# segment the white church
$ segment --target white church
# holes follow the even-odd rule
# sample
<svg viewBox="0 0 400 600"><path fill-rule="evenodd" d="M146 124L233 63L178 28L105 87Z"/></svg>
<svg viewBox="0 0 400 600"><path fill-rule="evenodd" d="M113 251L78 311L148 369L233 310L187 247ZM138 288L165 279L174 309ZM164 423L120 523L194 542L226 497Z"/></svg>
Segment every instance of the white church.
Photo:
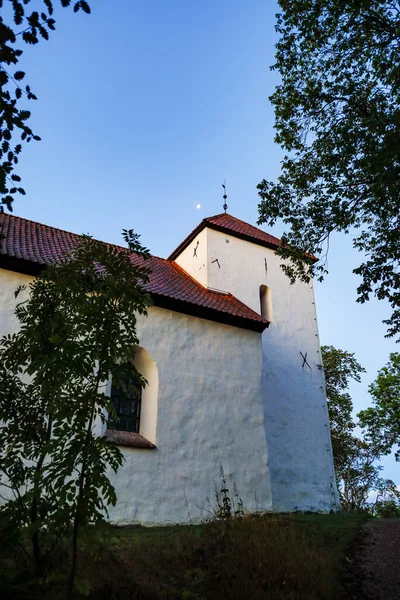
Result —
<svg viewBox="0 0 400 600"><path fill-rule="evenodd" d="M114 523L168 524L205 519L222 464L230 488L235 483L246 510L334 512L340 508L335 479L328 414L313 286L302 282L292 285L280 268L281 259L274 254L281 240L226 213L203 219L166 260L153 256L148 265L152 271L147 288L154 302L147 317L138 317L138 335L141 342L133 361L149 383L135 398L122 398L109 381L108 392L115 400L118 420L100 433L122 447L125 463L112 479L119 500L109 515ZM29 283L44 267L72 249L78 238L76 234L4 213L0 218L0 228L5 238L0 245L0 336L15 331L18 325L14 312L16 304L14 292L20 285Z"/></svg>

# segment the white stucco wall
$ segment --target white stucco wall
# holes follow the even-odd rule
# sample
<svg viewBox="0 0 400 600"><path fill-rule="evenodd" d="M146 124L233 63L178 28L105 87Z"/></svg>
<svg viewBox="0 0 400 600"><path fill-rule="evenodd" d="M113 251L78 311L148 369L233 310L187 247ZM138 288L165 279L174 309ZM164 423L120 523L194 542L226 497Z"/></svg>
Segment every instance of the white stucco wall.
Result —
<svg viewBox="0 0 400 600"><path fill-rule="evenodd" d="M27 297L27 291L21 292L17 299L15 296L15 291L21 286L28 286L33 279L32 277L24 275L3 269L0 269L0 336L13 333L17 331L19 326L18 321L14 314L16 305Z"/></svg>
<svg viewBox="0 0 400 600"><path fill-rule="evenodd" d="M140 318L138 323L139 341L153 358L158 368L157 450L123 449L126 462L114 480L119 503L110 513L111 520L119 522L167 523L187 521L189 517L195 521L207 517L208 497L213 503L213 481L218 483L220 464L224 468L229 486L235 481L246 509L272 508L269 484L269 459L265 437L261 375L262 359L261 334L180 314L154 307L150 310L148 319Z"/></svg>
<svg viewBox="0 0 400 600"><path fill-rule="evenodd" d="M271 495L269 481L269 458L265 436L262 388L262 343L260 334L242 329L176 313L155 307L149 310L149 318L139 317L138 330L141 347L137 356L137 366L142 369L150 385L143 391L141 433L157 445L157 449L121 448L126 460L117 475L111 474L119 502L110 512L111 521L122 523L140 522L146 524L182 522L206 518L209 506L207 499L214 500L213 482L218 483L220 464L224 467L229 487L235 481L245 507L250 510L271 508ZM14 291L19 285L28 283L32 278L2 270L0 274L0 335L17 330L17 322L13 314L15 304Z"/></svg>
<svg viewBox="0 0 400 600"><path fill-rule="evenodd" d="M263 389L265 409L265 428L270 457L270 471L273 510L312 510L325 511L338 508L339 504L335 480L323 373L320 369L321 359L313 285L297 282L292 286L280 267L281 259L270 249L212 230L208 230L207 241L207 280L209 288L230 292L260 314L260 285L269 286L273 318L269 328L263 333ZM303 365L303 359L300 353L307 354L307 362L311 366ZM191 254L192 243L186 251Z"/></svg>
<svg viewBox="0 0 400 600"><path fill-rule="evenodd" d="M147 380L147 384L142 390L142 398L140 416L140 432L145 438L154 444L157 444L157 426L158 404L159 387L158 368L152 356L143 348L139 347L136 351L134 359L134 364L141 375Z"/></svg>
<svg viewBox="0 0 400 600"><path fill-rule="evenodd" d="M15 294L16 290L21 286L28 286L32 279L32 277L9 271L4 269L0 269L0 338L4 335L15 333L19 327L19 323L14 313L17 303L23 301L27 296L28 291L21 291L16 299ZM4 504L5 498L12 498L13 496L11 491L3 487L0 491L0 504ZM7 484L7 479L3 481Z"/></svg>
<svg viewBox="0 0 400 600"><path fill-rule="evenodd" d="M209 229L203 229L183 252L177 257L176 261L181 267L201 284L206 288L208 284L207 278L208 276L207 261L207 240Z"/></svg>
<svg viewBox="0 0 400 600"><path fill-rule="evenodd" d="M208 230L208 254L207 258L208 272L208 287L231 293L260 314L259 286L263 284L269 285L265 280L265 269L264 258L273 252L258 245L212 230Z"/></svg>
<svg viewBox="0 0 400 600"><path fill-rule="evenodd" d="M321 368L321 356L313 290L311 285L300 283L288 287L282 300L279 291L284 287L279 285L281 278L285 278L282 283L289 284L282 271L277 269L270 282L274 299L274 320L263 335L263 385L264 389L266 434L271 454L271 475L274 510L313 510L322 511L337 510L339 506L335 477L323 372ZM307 358L307 366L300 352Z"/></svg>

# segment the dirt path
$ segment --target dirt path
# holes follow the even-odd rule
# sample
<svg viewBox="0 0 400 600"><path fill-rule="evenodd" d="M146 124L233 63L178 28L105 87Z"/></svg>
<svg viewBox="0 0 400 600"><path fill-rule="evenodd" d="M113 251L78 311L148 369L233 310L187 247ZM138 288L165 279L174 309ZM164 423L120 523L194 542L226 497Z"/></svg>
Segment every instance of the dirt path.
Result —
<svg viewBox="0 0 400 600"><path fill-rule="evenodd" d="M353 600L400 600L400 519L380 519L367 522L363 527L360 537L354 548L351 564L349 566L349 586L345 598Z"/></svg>

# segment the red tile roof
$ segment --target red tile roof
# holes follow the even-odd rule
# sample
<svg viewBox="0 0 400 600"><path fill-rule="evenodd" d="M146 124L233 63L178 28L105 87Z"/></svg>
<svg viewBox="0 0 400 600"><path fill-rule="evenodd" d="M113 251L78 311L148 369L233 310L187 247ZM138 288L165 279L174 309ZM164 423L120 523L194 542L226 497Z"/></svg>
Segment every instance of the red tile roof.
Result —
<svg viewBox="0 0 400 600"><path fill-rule="evenodd" d="M152 256L145 264L151 269L150 280L145 287L152 297L155 305L185 313L262 332L269 324L266 320L232 295L208 290L197 282L173 261ZM4 213L0 218L0 230L5 239L0 240L0 267L17 270L34 274L46 265L60 260L64 253L69 253L79 239L79 235ZM137 255L132 255L132 261L142 260Z"/></svg>
<svg viewBox="0 0 400 600"><path fill-rule="evenodd" d="M206 227L229 234L236 237L264 246L274 249L278 248L281 242L280 239L273 236L243 221L225 213L222 213L214 216L205 218L169 256L169 260L174 260L190 243L196 236L201 231Z"/></svg>

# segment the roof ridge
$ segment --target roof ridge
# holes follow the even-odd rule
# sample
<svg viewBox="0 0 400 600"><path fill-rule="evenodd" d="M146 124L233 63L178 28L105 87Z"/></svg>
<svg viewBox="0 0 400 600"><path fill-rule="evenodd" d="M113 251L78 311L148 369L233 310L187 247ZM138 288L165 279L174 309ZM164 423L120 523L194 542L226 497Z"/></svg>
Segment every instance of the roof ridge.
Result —
<svg viewBox="0 0 400 600"><path fill-rule="evenodd" d="M214 219L218 217L229 217L229 218L244 224L253 228L256 229L263 234L275 239L279 241L281 241L281 239L276 236L265 231L256 225L251 224L246 221L228 213L221 213L207 218L207 220Z"/></svg>
<svg viewBox="0 0 400 600"><path fill-rule="evenodd" d="M281 244L281 239L243 220L233 216L228 213L220 213L213 216L205 217L170 254L168 260L175 260L179 255L193 240L198 234L206 228L214 229L251 242L257 244L276 250ZM228 225L231 220L231 226Z"/></svg>
<svg viewBox="0 0 400 600"><path fill-rule="evenodd" d="M47 229L55 230L78 238L84 235L91 235L89 234L80 234L76 233L50 225L47 225L34 220L25 218L9 213L3 212L0 216L0 220L2 216L10 217L17 220L38 225ZM129 250L129 248L121 245L109 242L93 237L93 240L110 246L124 250ZM155 258L169 263L173 262L168 259L163 258L150 253L151 258ZM132 252L136 254L133 250Z"/></svg>
<svg viewBox="0 0 400 600"><path fill-rule="evenodd" d="M3 216L9 217L37 225L39 225L42 227L49 228L54 230L54 229L63 233L67 233L71 235L77 236L79 236L84 234L77 234L55 226L49 225L23 217L10 213L2 212L4 213L0 214L0 218ZM100 240L95 240L98 241L102 241Z"/></svg>
<svg viewBox="0 0 400 600"><path fill-rule="evenodd" d="M208 221L208 220L216 218L222 216L226 215L232 217L232 218L236 218L228 213L224 213L226 212L222 213L218 213L218 214L207 217L204 218L203 221Z"/></svg>

